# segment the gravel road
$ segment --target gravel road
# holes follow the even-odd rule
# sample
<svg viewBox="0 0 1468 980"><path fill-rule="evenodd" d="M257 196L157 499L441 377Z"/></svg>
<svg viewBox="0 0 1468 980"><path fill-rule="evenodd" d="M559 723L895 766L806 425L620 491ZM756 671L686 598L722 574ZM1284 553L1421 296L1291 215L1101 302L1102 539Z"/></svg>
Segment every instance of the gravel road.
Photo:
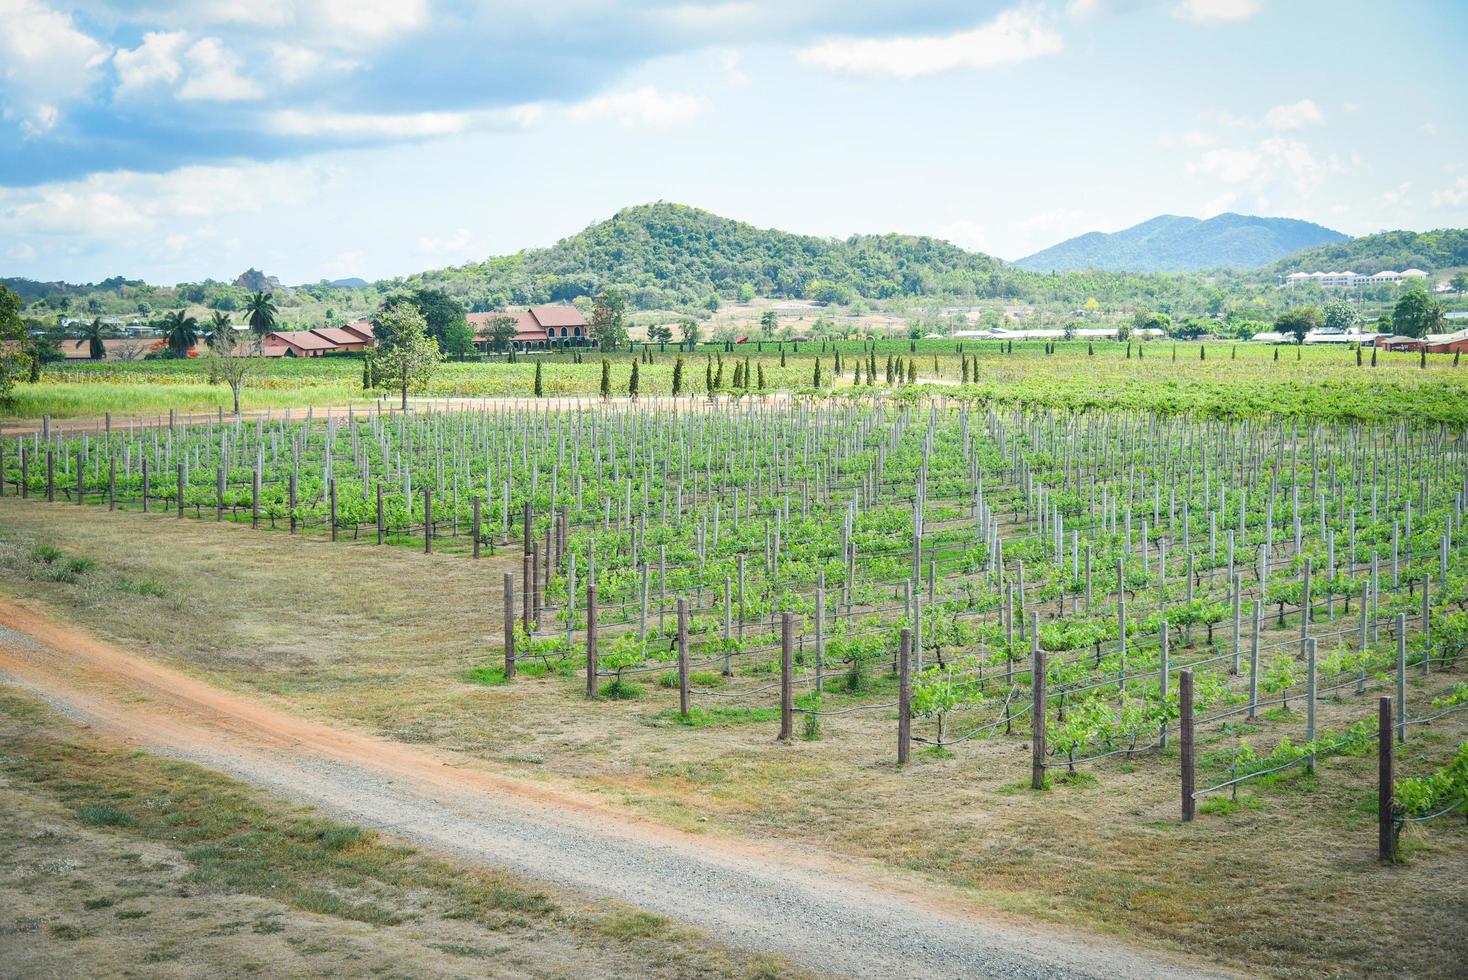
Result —
<svg viewBox="0 0 1468 980"><path fill-rule="evenodd" d="M1209 968L1132 951L1105 940L1033 930L988 917L941 889L882 870L780 842L735 841L666 828L596 798L480 770L470 759L306 721L253 699L226 692L54 622L26 608L0 600L0 678L39 694L68 715L143 748L200 763L337 817L437 851L488 863L592 895L605 895L686 922L738 947L783 955L817 971L846 976L1035 978L1196 977Z"/></svg>

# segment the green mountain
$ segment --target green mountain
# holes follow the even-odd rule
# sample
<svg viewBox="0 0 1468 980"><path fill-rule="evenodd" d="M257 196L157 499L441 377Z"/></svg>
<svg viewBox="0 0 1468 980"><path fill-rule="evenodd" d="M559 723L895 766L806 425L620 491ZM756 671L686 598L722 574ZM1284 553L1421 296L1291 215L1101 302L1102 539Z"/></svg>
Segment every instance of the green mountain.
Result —
<svg viewBox="0 0 1468 980"><path fill-rule="evenodd" d="M1016 261L1015 266L1038 272L1097 270L1140 272L1194 272L1218 268L1257 269L1303 248L1346 239L1345 235L1319 225L1295 219L1263 217L1225 213L1206 220L1166 214L1115 233L1090 232Z"/></svg>
<svg viewBox="0 0 1468 980"><path fill-rule="evenodd" d="M1284 275L1299 271L1353 271L1363 275L1385 270L1401 271L1410 267L1430 271L1468 265L1468 229L1441 229L1427 232L1388 231L1306 249L1283 258L1268 269L1271 274Z"/></svg>
<svg viewBox="0 0 1468 980"><path fill-rule="evenodd" d="M760 228L687 206L661 202L627 208L552 246L447 269L426 272L379 285L389 288L425 286L439 287L481 309L517 304L567 301L612 287L624 289L632 306L643 308L687 308L714 298L733 299L741 293L840 302L860 297L871 299L933 295L1004 295L1005 279L1001 261L930 237L890 234L831 239Z"/></svg>

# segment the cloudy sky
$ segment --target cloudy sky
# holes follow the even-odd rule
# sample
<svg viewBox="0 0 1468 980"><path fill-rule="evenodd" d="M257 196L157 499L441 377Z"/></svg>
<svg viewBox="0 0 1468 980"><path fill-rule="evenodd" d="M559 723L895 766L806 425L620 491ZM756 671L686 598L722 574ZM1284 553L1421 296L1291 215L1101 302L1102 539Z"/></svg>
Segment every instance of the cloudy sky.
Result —
<svg viewBox="0 0 1468 980"><path fill-rule="evenodd" d="M1349 232L1468 225L1467 3L1457 0L1374 3L1340 0L363 0L0 0L0 274L80 281L120 274L160 283L233 276L250 264L294 282L356 275L375 279L551 243L625 206L664 198L767 226L824 235L895 231L934 234L1011 260L1085 230L1115 230L1163 212L1207 216L1226 210L1306 218Z"/></svg>

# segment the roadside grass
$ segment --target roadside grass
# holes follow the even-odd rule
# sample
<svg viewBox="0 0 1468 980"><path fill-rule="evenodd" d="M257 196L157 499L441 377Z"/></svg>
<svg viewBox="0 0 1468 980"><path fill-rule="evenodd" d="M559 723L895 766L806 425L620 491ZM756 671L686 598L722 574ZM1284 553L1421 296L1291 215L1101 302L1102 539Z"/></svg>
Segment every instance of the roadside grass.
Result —
<svg viewBox="0 0 1468 980"><path fill-rule="evenodd" d="M776 745L775 719L685 725L676 717L676 693L648 683L635 700L586 703L580 678L522 676L509 684L463 683L467 673L497 663L501 573L515 561L422 554L131 513L0 499L0 569L23 567L38 542L98 563L77 585L14 574L0 575L0 591L40 601L107 637L224 687L266 697L305 716L456 750L495 771L524 775L532 760L536 779L599 791L655 819L707 833L778 837L951 886L974 905L1034 922L1111 934L1128 941L1211 956L1227 969L1291 977L1341 973L1446 976L1468 958L1468 894L1461 886L1468 844L1461 820L1409 831L1408 862L1385 871L1375 864L1373 818L1361 808L1376 792L1370 757L1325 758L1313 780L1292 771L1250 783L1236 807L1207 797L1195 824L1178 823L1176 756L1147 752L1086 767L1083 779L1051 779L1049 792L1029 791L1027 725L975 739L901 770L893 764L893 723L875 711L823 718L818 740ZM1443 763L1463 735L1464 716L1448 716L1408 743L1415 773ZM1319 725L1333 731L1374 714L1372 702L1348 697L1320 704ZM1301 742L1302 710L1251 722L1251 744L1272 745L1282 734ZM169 598L138 597L110 585L118 575L156 580ZM831 673L822 706L854 704ZM882 698L895 683L879 670L868 680ZM1462 672L1433 673L1432 683L1452 685ZM87 799L116 807L131 813L129 801ZM1199 734L1205 753L1216 732Z"/></svg>
<svg viewBox="0 0 1468 980"><path fill-rule="evenodd" d="M233 779L198 766L107 744L77 728L34 699L0 687L0 766L5 791L40 799L102 836L121 872L110 893L78 898L77 910L131 923L130 930L148 932L153 909L138 906L153 890L118 887L136 879L135 849L174 848L184 867L172 870L179 895L194 897L195 918L207 918L215 904L208 896L246 895L270 901L274 907L382 929L413 923L414 933L391 942L414 942L428 934L429 946L452 956L482 958L490 954L483 947L442 941L440 926L514 952L539 975L572 973L559 950L555 962L536 953L557 937L599 976L646 972L661 976L745 977L770 969L771 958L733 952L659 916L613 903L556 895L501 871L441 861L367 831L273 799ZM47 936L66 944L89 938L101 926L61 920L48 926ZM164 963L183 955L159 922L154 943L139 959L144 963ZM252 932L268 937L293 927L273 917L255 919ZM802 975L777 961L775 976ZM99 886L77 880L89 892Z"/></svg>

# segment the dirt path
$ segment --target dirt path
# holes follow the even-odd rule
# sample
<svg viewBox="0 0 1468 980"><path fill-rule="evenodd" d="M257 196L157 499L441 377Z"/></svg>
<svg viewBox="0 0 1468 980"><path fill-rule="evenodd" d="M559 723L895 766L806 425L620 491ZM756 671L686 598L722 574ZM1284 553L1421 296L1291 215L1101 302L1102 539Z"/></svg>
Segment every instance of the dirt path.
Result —
<svg viewBox="0 0 1468 980"><path fill-rule="evenodd" d="M1196 970L1091 939L1034 932L992 919L931 887L795 846L734 841L671 830L584 795L470 768L464 759L303 720L262 702L223 691L57 623L27 608L0 599L0 678L39 694L70 716L139 747L198 762L332 814L459 857L492 863L534 878L616 898L685 921L740 947L783 954L816 970L848 975L999 977L1195 977Z"/></svg>

